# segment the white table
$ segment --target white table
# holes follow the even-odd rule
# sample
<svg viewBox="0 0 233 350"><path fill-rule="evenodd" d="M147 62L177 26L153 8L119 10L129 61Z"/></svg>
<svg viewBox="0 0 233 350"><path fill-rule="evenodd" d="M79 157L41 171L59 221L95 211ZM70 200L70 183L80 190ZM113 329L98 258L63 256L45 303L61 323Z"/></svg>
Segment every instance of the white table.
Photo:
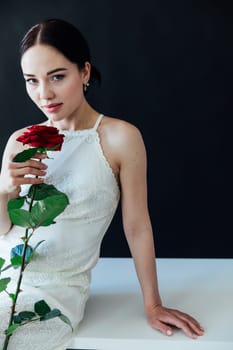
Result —
<svg viewBox="0 0 233 350"><path fill-rule="evenodd" d="M93 271L91 296L87 304L86 313L78 331L68 348L75 349L120 350L138 349L150 350L154 349L165 350L233 350L233 259L157 259L157 266L160 290L164 305L182 310L196 317L206 330L205 335L195 340L190 339L180 330L175 331L172 337L166 337L158 331L152 329L147 323L144 313L141 292L134 268L132 258L101 258Z"/></svg>

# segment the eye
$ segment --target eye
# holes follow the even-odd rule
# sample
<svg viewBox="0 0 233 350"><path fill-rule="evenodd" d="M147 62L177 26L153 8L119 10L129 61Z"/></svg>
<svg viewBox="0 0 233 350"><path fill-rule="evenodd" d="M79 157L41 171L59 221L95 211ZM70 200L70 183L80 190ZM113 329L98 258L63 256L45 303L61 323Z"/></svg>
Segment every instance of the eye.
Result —
<svg viewBox="0 0 233 350"><path fill-rule="evenodd" d="M26 79L26 83L30 84L31 85L35 85L37 82L38 81L34 78L28 78L30 79Z"/></svg>
<svg viewBox="0 0 233 350"><path fill-rule="evenodd" d="M54 81L58 81L63 80L64 76L65 75L59 74L52 76L52 80Z"/></svg>

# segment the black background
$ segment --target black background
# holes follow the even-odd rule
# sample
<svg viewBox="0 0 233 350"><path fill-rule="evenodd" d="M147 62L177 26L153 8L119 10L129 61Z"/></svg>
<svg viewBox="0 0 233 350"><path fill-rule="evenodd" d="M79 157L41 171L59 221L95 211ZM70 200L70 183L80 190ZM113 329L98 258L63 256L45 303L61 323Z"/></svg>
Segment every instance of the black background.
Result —
<svg viewBox="0 0 233 350"><path fill-rule="evenodd" d="M150 213L155 235L157 257L224 258L233 258L232 220L230 188L231 178L229 171L232 157L231 119L232 115L233 31L232 10L229 2L223 1L140 0L128 1L92 0L40 1L9 1L1 1L0 10L0 91L1 131L0 146L1 156L8 137L16 129L42 121L44 117L27 97L21 72L18 51L20 41L24 33L34 24L46 18L57 17L70 21L83 32L91 48L93 63L98 67L102 74L103 81L101 86L93 86L88 99L96 109L105 114L124 119L136 125L142 132L147 150L148 160L148 188ZM129 256L129 250L123 233L119 206L117 213L103 242L101 255L108 257Z"/></svg>

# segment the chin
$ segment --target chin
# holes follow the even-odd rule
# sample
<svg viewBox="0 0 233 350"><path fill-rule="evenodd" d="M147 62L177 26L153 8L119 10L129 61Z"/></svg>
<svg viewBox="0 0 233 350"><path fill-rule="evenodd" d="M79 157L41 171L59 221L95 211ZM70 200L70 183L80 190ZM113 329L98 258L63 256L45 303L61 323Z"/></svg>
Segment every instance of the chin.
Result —
<svg viewBox="0 0 233 350"><path fill-rule="evenodd" d="M51 121L58 122L64 120L64 117L59 116L55 114L49 114L51 115L47 115L47 118Z"/></svg>

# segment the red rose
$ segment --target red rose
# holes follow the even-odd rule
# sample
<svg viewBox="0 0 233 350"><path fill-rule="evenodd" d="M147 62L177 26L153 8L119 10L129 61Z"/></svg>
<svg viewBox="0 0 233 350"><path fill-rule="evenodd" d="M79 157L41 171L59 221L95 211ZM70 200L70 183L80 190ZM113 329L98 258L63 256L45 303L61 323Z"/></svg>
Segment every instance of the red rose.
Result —
<svg viewBox="0 0 233 350"><path fill-rule="evenodd" d="M16 140L23 143L23 145L27 144L33 147L40 148L53 149L57 151L60 151L64 140L64 136L63 134L59 134L59 130L57 128L50 126L36 125L34 125L27 128L29 131L24 132L21 136L19 136Z"/></svg>

